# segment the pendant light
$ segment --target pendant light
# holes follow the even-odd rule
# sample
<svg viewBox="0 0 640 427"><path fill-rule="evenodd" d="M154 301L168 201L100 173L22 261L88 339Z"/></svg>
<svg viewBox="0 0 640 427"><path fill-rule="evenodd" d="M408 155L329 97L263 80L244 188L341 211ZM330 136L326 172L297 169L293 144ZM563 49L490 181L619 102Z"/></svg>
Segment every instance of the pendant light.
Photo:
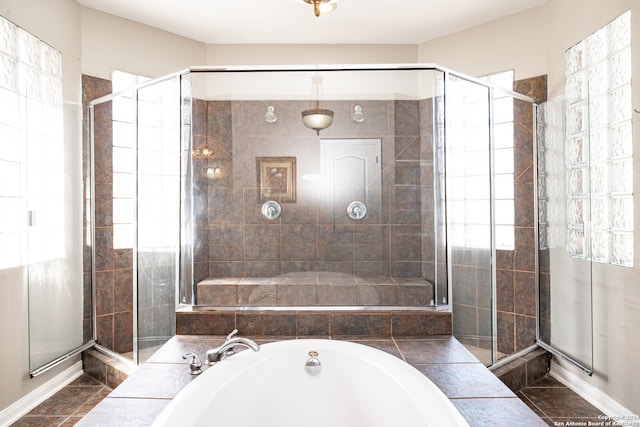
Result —
<svg viewBox="0 0 640 427"><path fill-rule="evenodd" d="M317 135L319 135L320 130L326 129L332 124L334 113L332 110L319 108L319 98L322 81L322 77L316 76L312 78L312 92L316 93L311 95L315 100L312 106L312 108L302 111L302 120L304 125L309 128L315 130Z"/></svg>

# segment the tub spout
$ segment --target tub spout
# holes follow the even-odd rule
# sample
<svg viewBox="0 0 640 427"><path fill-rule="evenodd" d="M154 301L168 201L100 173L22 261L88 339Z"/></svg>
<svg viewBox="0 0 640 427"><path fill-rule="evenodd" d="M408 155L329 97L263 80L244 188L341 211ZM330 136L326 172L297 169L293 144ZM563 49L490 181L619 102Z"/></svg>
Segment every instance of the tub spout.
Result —
<svg viewBox="0 0 640 427"><path fill-rule="evenodd" d="M221 346L207 351L206 354L207 364L212 365L218 362L228 355L235 354L233 350L235 346L242 346L258 352L260 348L259 345L249 338L239 337L235 337L233 338L227 337L227 340ZM233 332L230 336L234 336Z"/></svg>

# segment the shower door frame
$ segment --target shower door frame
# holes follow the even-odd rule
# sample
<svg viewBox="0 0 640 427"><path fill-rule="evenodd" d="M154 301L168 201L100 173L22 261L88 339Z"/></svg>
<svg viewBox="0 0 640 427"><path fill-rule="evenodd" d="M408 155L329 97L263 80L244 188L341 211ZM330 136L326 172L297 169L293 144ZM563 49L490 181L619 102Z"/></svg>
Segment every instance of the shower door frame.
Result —
<svg viewBox="0 0 640 427"><path fill-rule="evenodd" d="M133 92L133 104L135 108L132 125L134 131L133 138L135 143L134 148L134 161L135 167L134 176L138 176L138 90L175 79L179 93L178 97L179 101L182 95L181 78L184 71L179 71L144 82L115 93L108 94L90 101L88 105L89 115L89 157L90 179L90 210L91 226L89 232L89 236L91 243L91 279L92 313L91 317L92 337L91 342L85 345L83 349L93 348L106 355L125 364L140 365L139 348L139 341L138 272L138 258L139 254L138 241L138 191L137 178L133 190L134 210L132 260L132 279L133 293L132 298L133 310L133 356L131 360L116 351L101 345L98 339L97 310L96 311L97 295L96 287L97 279L96 256L96 207L95 199L96 191L95 166L95 106L107 102L111 102L116 98L128 92ZM174 280L176 286L174 291L175 299L175 308L178 309L178 292L180 287L178 281L180 270L176 261L176 269ZM182 116L178 123L182 126Z"/></svg>
<svg viewBox="0 0 640 427"><path fill-rule="evenodd" d="M193 73L228 73L306 71L310 72L327 71L389 71L414 70L435 71L443 73L446 77L453 76L488 88L488 97L492 97L494 88L516 99L535 105L535 101L530 97L511 90L496 86L490 83L468 75L454 71L436 64L429 63L425 64L405 64L349 65L281 67L265 66L192 67L180 73L184 78ZM181 269L179 300L182 307L196 307L200 309L214 309L214 307L202 306L197 306L197 289L193 279L194 259L184 259L185 252L181 250L181 263L190 267L186 273ZM293 309L298 310L379 310L384 309L423 310L430 307L418 307L342 306L279 307L269 306L244 306L240 307L215 307L215 309L268 311ZM439 285L437 264L438 254L436 249L435 266L436 281L434 288L434 295L437 309L443 309L448 310L451 306L451 300L450 271L447 271L446 286L446 295L439 295ZM495 236L491 233L492 282L491 286L492 314L492 333L495 338L497 332L495 269ZM436 245L442 237L446 247L445 258L450 256L449 246L446 244L446 230L444 230L445 236L440 236L437 220L434 218ZM183 233L194 233L193 227L186 224L183 218ZM494 337L492 345L493 362L497 353L497 343ZM447 304L440 305L437 301L443 296L447 296ZM439 131L434 117L434 139ZM434 163L437 162L437 147L434 146ZM438 179L436 167L434 169L434 186ZM447 97L446 88L443 94L435 93L434 96ZM190 162L187 162L189 168L186 179L193 179L188 175L191 173ZM493 131L491 127L490 142L493 147ZM538 270L537 250L536 252L535 269ZM186 214L194 214L192 205ZM183 155L190 154L183 145ZM491 190L493 196L493 177L491 177ZM450 270L450 262L446 261L447 270ZM446 134L446 120L442 130ZM185 242L190 240L184 236L181 241ZM491 196L492 212L494 201ZM493 164L493 152L491 152L491 161ZM434 200L438 197L434 190ZM537 224L537 211L536 216L534 224ZM443 221L446 225L446 213ZM489 113L493 118L493 110ZM191 200L194 194L190 194Z"/></svg>

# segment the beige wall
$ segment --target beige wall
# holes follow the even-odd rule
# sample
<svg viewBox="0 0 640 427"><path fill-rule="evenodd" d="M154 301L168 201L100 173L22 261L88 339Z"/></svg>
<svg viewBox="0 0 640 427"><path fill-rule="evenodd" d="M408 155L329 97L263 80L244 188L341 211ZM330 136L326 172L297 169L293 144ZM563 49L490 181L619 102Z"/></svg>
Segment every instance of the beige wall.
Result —
<svg viewBox="0 0 640 427"><path fill-rule="evenodd" d="M80 65L80 8L74 0L1 0L0 5L0 14L38 37L62 52L64 110L65 128L65 159L80 165L81 156L80 137L81 120ZM78 361L79 357L74 358L34 379L29 379L29 346L27 273L24 267L0 270L0 354L0 411L8 407L15 402ZM70 211L78 221L68 237L73 244L82 245L81 237L82 231L80 219L82 210L81 185L81 171L79 167L76 174L76 182L80 183L72 196Z"/></svg>
<svg viewBox="0 0 640 427"><path fill-rule="evenodd" d="M276 45L238 45L207 45L207 65L271 65L338 64L398 63L415 63L418 58L417 54L418 50L416 45L308 45L298 44Z"/></svg>
<svg viewBox="0 0 640 427"><path fill-rule="evenodd" d="M437 63L453 70L475 76L481 76L513 69L515 70L515 79L519 80L545 74L545 43L544 39L545 23L543 8L536 8L512 16L491 22L419 45L418 60L424 63Z"/></svg>
<svg viewBox="0 0 640 427"><path fill-rule="evenodd" d="M89 8L81 7L82 54L82 74L111 80L111 71L118 70L154 78L177 72L191 65L200 65L206 61L206 45L196 41Z"/></svg>

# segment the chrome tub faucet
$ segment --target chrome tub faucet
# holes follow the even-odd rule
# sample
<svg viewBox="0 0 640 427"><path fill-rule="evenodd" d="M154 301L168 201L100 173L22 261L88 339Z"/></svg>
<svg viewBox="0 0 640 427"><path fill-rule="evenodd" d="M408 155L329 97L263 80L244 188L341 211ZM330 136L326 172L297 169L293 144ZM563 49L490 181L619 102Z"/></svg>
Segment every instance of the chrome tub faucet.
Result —
<svg viewBox="0 0 640 427"><path fill-rule="evenodd" d="M218 347L207 351L206 356L207 364L212 365L231 355L235 354L234 347L239 345L253 350L254 351L259 351L259 345L249 338L239 337L235 337L239 330L234 329L226 338L224 343Z"/></svg>

